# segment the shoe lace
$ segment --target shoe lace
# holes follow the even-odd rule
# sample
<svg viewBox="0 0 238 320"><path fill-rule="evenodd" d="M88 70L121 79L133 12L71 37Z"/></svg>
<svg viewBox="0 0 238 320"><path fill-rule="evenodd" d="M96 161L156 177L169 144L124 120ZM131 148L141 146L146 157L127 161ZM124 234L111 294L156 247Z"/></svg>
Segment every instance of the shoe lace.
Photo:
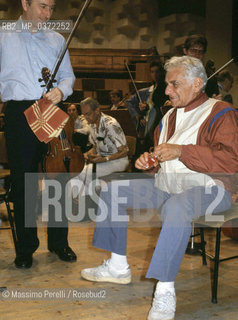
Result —
<svg viewBox="0 0 238 320"><path fill-rule="evenodd" d="M173 293L168 291L167 293L161 294L155 293L155 296L153 300L153 308L157 309L160 311L164 312L168 311L172 312L171 311L175 312L175 298Z"/></svg>
<svg viewBox="0 0 238 320"><path fill-rule="evenodd" d="M97 270L97 274L101 274L101 272L102 272L106 271L104 270L107 269L109 264L109 260L104 260L103 264L99 266L98 266Z"/></svg>

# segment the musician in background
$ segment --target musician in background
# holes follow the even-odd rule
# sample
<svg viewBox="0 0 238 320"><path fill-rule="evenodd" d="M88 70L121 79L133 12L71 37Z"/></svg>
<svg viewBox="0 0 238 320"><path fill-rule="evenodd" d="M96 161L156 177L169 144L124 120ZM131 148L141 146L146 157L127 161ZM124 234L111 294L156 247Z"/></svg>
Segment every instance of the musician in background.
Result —
<svg viewBox="0 0 238 320"><path fill-rule="evenodd" d="M198 35L192 35L188 37L185 41L183 49L184 54L189 56L197 58L203 62L205 54L207 50L207 39L202 35Z"/></svg>
<svg viewBox="0 0 238 320"><path fill-rule="evenodd" d="M89 139L93 147L84 155L86 160L90 163L96 163L96 173L97 177L104 176L113 172L125 171L129 163L127 155L128 149L125 136L123 131L120 125L116 119L101 112L100 109L99 103L95 100L91 98L87 98L80 103L82 113L89 125Z"/></svg>
<svg viewBox="0 0 238 320"><path fill-rule="evenodd" d="M72 184L75 179L79 179L82 183L81 189L77 195L80 215L85 215L85 206L83 196L92 195L92 191L89 187L94 178L93 176L94 172L97 178L109 175L114 172L124 172L127 168L129 164L128 157L128 149L125 135L120 125L115 118L105 114L100 111L100 107L98 102L92 98L87 98L80 103L82 113L89 125L89 140L92 146L92 148L84 154L87 163L82 171L77 178L72 179Z"/></svg>
<svg viewBox="0 0 238 320"><path fill-rule="evenodd" d="M228 102L232 104L233 103L233 99L231 94L229 94L230 89L231 90L233 83L234 79L232 73L227 70L222 70L218 75L217 79L218 81L219 95L215 96L214 97L214 98Z"/></svg>
<svg viewBox="0 0 238 320"><path fill-rule="evenodd" d="M119 90L114 90L110 91L110 99L111 101L110 110L114 110L125 109L126 107L123 101L122 96L122 92Z"/></svg>
<svg viewBox="0 0 238 320"><path fill-rule="evenodd" d="M155 61L150 63L150 72L153 84L149 87L139 90L139 94L142 101L142 104L139 100L137 94L130 97L125 103L130 113L132 119L137 129L138 136L142 141L142 146L140 152L147 150L153 145L153 133L155 128L159 123L163 116L162 107L167 99L165 93L164 70L162 64L159 62Z"/></svg>
<svg viewBox="0 0 238 320"><path fill-rule="evenodd" d="M66 110L67 114L72 118L75 120L76 120L79 114L78 112L78 108L76 104L69 104L68 106L67 104Z"/></svg>
<svg viewBox="0 0 238 320"><path fill-rule="evenodd" d="M196 35L192 35L188 37L185 41L183 50L184 54L189 56L192 57L197 58L203 62L204 64L204 57L207 50L207 46L208 44L207 39L202 35L198 34ZM207 85L206 86L205 91L209 98L210 97L216 96L219 94L219 90L217 81L217 77L215 76L207 81ZM205 68L207 75L207 77L209 77L215 72L214 61L212 60L208 60L206 64Z"/></svg>
<svg viewBox="0 0 238 320"><path fill-rule="evenodd" d="M21 0L23 13L16 23L17 31L8 32L0 31L0 92L2 101L7 102L5 114L5 126L6 140L13 192L15 224L18 242L15 263L16 268L31 268L33 260L32 256L39 245L36 224L36 213L33 207L37 198L38 181L31 184L31 199L27 199L32 205L31 216L26 218L31 219L31 227L25 227L25 173L38 173L38 164L44 153L46 145L40 142L30 128L23 112L42 96L43 92L38 79L42 77L41 71L44 66L52 71L60 53L65 46L64 37L54 31L36 30L39 23L45 22L51 18L55 5L55 0ZM76 256L68 244L68 227L65 212L61 212L63 221L57 222L57 227L48 228L48 249L56 253L62 261L76 261ZM67 51L56 76L56 87L44 95L55 104L65 99L72 94L75 78Z"/></svg>
<svg viewBox="0 0 238 320"><path fill-rule="evenodd" d="M84 153L89 150L88 135L89 137L89 125L87 121L83 115L81 114L81 110L79 106L76 104L71 104L66 107L66 111L69 115L71 119L72 123L74 127L73 137L72 137L74 145L80 146L82 152Z"/></svg>

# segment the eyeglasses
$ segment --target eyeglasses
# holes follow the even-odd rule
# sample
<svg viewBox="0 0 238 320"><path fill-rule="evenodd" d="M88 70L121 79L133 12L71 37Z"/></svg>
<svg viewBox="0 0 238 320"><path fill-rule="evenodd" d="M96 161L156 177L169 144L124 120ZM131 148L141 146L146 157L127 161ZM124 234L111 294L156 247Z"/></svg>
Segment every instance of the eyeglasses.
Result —
<svg viewBox="0 0 238 320"><path fill-rule="evenodd" d="M187 50L194 54L203 54L206 52L202 49L192 48L190 48Z"/></svg>

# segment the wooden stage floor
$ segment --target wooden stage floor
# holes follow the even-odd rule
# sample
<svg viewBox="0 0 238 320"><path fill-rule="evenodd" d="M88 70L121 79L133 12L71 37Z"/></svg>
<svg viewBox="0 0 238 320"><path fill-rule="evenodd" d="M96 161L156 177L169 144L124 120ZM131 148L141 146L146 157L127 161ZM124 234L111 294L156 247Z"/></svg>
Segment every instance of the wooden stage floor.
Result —
<svg viewBox="0 0 238 320"><path fill-rule="evenodd" d="M60 261L55 254L49 253L47 249L45 228L39 228L38 233L40 241L40 246L34 255L33 267L28 270L17 270L13 264L14 254L10 231L0 230L0 285L21 290L27 290L32 292L36 289L40 289L45 294L48 290L62 292L61 298L56 299L48 298L37 300L19 298L14 301L0 300L0 320L30 319L39 320L65 319L95 320L145 320L151 304L155 280L144 279L159 232L158 228L146 227L128 228L128 258L133 274L133 282L128 285L119 285L107 283L94 283L86 281L80 278L81 269L98 265L104 260L108 258L108 253L91 247L91 242L93 234L93 222L84 222L80 224L70 223L70 244L78 256L78 261L74 263L68 263ZM176 283L177 303L176 320L205 320L203 319L230 320L237 320L238 308L238 260L223 262L220 266L220 273L217 306L211 303L209 262L207 266L202 266L201 257L185 255ZM222 257L238 253L238 242L222 236ZM81 299L82 293L88 293L101 291L101 298L93 299ZM206 232L207 247L212 249L214 236L213 230ZM64 297L64 293L69 294L69 290L76 290L76 297L70 298Z"/></svg>

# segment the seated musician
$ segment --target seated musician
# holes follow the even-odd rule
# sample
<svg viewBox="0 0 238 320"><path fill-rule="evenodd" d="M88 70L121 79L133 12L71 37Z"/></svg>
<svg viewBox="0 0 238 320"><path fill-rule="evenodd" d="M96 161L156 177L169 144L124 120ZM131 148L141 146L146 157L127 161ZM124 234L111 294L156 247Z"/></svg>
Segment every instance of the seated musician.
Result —
<svg viewBox="0 0 238 320"><path fill-rule="evenodd" d="M100 111L99 105L97 101L91 98L87 98L80 103L82 114L88 122L89 126L89 139L93 147L84 155L86 159L89 163L96 163L96 173L98 177L106 175L116 171L118 172L125 171L128 165L128 156L127 158L128 149L125 136L123 131L120 125L117 120L110 116L106 115Z"/></svg>
<svg viewBox="0 0 238 320"><path fill-rule="evenodd" d="M84 167L83 171L79 174L78 178L84 183L84 190L80 190L79 195L79 205L80 203L80 195L88 195L88 187L92 180L93 173L95 170L96 177L100 177L108 175L114 172L122 172L126 170L129 164L127 155L128 153L128 149L125 135L120 125L116 119L101 112L99 104L97 101L91 98L87 98L80 103L82 113L89 125L89 140L92 146L90 150L83 154L87 163Z"/></svg>
<svg viewBox="0 0 238 320"><path fill-rule="evenodd" d="M217 78L219 91L219 95L213 97L220 100L226 101L232 104L233 103L233 99L231 94L229 94L230 89L231 90L233 83L234 79L232 73L227 70L224 70L219 73Z"/></svg>
<svg viewBox="0 0 238 320"><path fill-rule="evenodd" d="M122 184L118 190L118 181L112 181L101 192L93 241L95 247L111 252L111 258L98 267L81 270L81 276L90 281L126 284L131 283L131 271L126 257L127 227L126 222L132 218L127 215L127 208L160 208L162 223L162 227L146 277L158 280L151 309L148 316L147 320L164 320L175 319L176 297L174 285L191 233L191 221L200 216L221 212L228 209L231 205L232 201L231 193L233 189L232 180L226 179L238 170L238 112L225 102L208 98L204 91L207 79L205 70L200 60L192 57L184 56L171 58L165 65L167 86L165 92L169 97L174 108L168 111L155 131L154 148L153 156L158 159L154 166L157 172L155 178L127 180L127 185ZM146 152L138 158L135 165L139 170L146 170L150 165L151 155ZM210 206L216 200L217 206ZM117 201L118 195L123 201Z"/></svg>
<svg viewBox="0 0 238 320"><path fill-rule="evenodd" d="M153 144L153 133L155 128L163 117L163 113L161 108L164 104L166 100L166 96L164 92L165 88L164 77L164 72L162 64L158 60L150 63L150 72L153 84L149 87L139 90L139 94L142 101L142 103L140 102L138 97L136 94L130 97L125 103L130 113L132 119L137 129L137 133L139 138L143 140L142 150L148 150Z"/></svg>
<svg viewBox="0 0 238 320"><path fill-rule="evenodd" d="M114 90L110 91L110 99L111 101L110 110L114 110L125 109L126 107L123 101L122 96L122 92L119 90Z"/></svg>
<svg viewBox="0 0 238 320"><path fill-rule="evenodd" d="M66 111L69 115L73 123L74 128L73 139L74 144L81 147L81 150L84 154L84 152L88 151L89 146L90 144L88 143L89 127L88 123L84 116L81 114L81 110L79 106L76 104L71 104L66 107Z"/></svg>
<svg viewBox="0 0 238 320"><path fill-rule="evenodd" d="M72 119L76 120L79 114L78 112L78 108L76 104L72 103L74 104L70 104L66 106L66 112Z"/></svg>

